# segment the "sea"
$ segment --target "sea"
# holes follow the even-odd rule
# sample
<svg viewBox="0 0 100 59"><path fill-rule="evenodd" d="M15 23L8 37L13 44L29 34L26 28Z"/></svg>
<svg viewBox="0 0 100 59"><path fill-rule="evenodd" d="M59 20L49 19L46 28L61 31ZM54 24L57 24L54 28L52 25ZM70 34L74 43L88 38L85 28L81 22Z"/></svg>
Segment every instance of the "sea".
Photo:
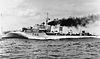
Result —
<svg viewBox="0 0 100 59"><path fill-rule="evenodd" d="M52 40L54 39L48 40L43 40L27 39L11 38L7 38L9 39L0 39L0 59L100 59L100 40L99 38L97 39L90 38L86 39L62 39Z"/></svg>

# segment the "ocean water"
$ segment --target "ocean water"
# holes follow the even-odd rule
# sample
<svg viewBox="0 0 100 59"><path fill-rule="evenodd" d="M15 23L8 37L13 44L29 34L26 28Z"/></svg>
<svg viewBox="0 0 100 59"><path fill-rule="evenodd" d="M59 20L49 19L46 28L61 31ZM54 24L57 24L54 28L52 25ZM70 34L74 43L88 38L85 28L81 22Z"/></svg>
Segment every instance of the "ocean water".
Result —
<svg viewBox="0 0 100 59"><path fill-rule="evenodd" d="M14 38L10 39L1 39L0 42L0 59L100 59L100 39L71 39L55 40L37 40L21 39Z"/></svg>

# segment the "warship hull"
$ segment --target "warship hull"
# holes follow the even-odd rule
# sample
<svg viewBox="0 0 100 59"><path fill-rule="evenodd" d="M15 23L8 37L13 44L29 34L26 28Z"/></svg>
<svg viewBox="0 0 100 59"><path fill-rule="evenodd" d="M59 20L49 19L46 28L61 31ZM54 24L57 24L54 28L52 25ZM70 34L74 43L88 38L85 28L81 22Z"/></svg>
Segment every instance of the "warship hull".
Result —
<svg viewBox="0 0 100 59"><path fill-rule="evenodd" d="M64 36L60 35L49 35L43 34L39 35L35 35L22 32L11 32L7 34L1 37L4 38L18 38L31 39L38 39L42 40L53 39L65 39L69 38L67 39L75 38L82 39L95 38L100 38L100 36L70 36L62 35Z"/></svg>

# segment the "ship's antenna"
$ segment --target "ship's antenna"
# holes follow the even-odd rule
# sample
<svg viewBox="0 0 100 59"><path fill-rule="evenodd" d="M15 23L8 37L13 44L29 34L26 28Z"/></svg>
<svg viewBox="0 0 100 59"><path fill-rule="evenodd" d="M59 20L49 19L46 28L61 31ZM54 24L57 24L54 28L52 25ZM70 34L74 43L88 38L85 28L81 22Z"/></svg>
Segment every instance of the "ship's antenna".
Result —
<svg viewBox="0 0 100 59"><path fill-rule="evenodd" d="M48 11L47 13L47 19L48 17Z"/></svg>

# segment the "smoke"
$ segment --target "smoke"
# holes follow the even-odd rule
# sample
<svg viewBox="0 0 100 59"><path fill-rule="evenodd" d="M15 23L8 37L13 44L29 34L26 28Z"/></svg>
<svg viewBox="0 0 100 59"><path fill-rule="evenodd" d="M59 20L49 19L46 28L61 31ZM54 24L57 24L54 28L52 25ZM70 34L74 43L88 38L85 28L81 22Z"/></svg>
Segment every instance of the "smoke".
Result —
<svg viewBox="0 0 100 59"><path fill-rule="evenodd" d="M64 18L56 20L54 20L48 23L48 25L55 25L60 24L60 26L73 27L78 28L79 26L82 27L86 27L90 24L92 24L96 22L98 19L99 21L100 15L87 15L89 16L81 17L74 17Z"/></svg>
<svg viewBox="0 0 100 59"><path fill-rule="evenodd" d="M61 23L59 21L58 19L56 20L55 18L54 20L49 22L48 25L54 26Z"/></svg>

